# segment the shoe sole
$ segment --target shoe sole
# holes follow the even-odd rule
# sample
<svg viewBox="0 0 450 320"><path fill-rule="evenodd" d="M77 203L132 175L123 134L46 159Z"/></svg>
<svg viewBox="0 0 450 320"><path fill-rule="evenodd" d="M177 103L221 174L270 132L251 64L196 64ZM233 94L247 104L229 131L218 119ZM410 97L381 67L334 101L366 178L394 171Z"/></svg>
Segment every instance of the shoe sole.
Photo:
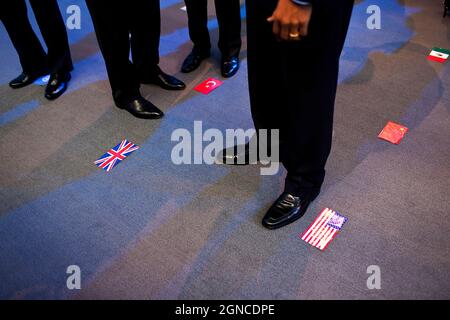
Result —
<svg viewBox="0 0 450 320"><path fill-rule="evenodd" d="M267 225L263 223L262 224L265 228L271 230L275 230L281 228L290 224L293 223L301 218L305 215L307 210L304 211L306 212L301 215L286 221L280 224L274 226L272 225Z"/></svg>
<svg viewBox="0 0 450 320"><path fill-rule="evenodd" d="M116 107L122 110L124 110L128 112L130 114L136 118L147 120L155 120L163 118L165 114L163 112L160 116L148 117L140 116L132 113L126 109L126 108L116 104Z"/></svg>
<svg viewBox="0 0 450 320"><path fill-rule="evenodd" d="M18 89L26 87L34 83L33 82L23 85L15 86L9 85L10 88L14 89Z"/></svg>
<svg viewBox="0 0 450 320"><path fill-rule="evenodd" d="M185 85L182 87L164 87L159 85L159 84L152 82L140 81L140 84L149 85L153 85L165 90L172 91L181 91L186 89L186 85Z"/></svg>

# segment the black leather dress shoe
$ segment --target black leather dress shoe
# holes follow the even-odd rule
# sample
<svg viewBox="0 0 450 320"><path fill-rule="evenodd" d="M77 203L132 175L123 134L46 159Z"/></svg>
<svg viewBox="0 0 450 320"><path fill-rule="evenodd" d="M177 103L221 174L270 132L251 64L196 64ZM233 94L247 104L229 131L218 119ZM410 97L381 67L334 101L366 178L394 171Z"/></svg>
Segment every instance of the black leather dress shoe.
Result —
<svg viewBox="0 0 450 320"><path fill-rule="evenodd" d="M230 165L245 165L254 164L258 162L259 158L257 150L251 151L257 153L251 155L254 157L250 157L250 144L246 143L245 145L240 145L239 148L236 144L234 147L222 150L223 151L219 153L218 157L222 162L223 164Z"/></svg>
<svg viewBox="0 0 450 320"><path fill-rule="evenodd" d="M70 81L71 77L70 73L57 73L55 74L51 74L49 81L45 90L45 96L48 100L52 100L56 99L62 95L67 89L68 85L69 80Z"/></svg>
<svg viewBox="0 0 450 320"><path fill-rule="evenodd" d="M318 193L316 192L306 192L300 196L295 196L286 192L281 195L271 207L268 211L264 217L262 222L263 226L269 229L275 229L280 228L289 224L297 220L302 217L305 213L310 203L317 197Z"/></svg>
<svg viewBox="0 0 450 320"><path fill-rule="evenodd" d="M45 72L32 74L24 72L17 77L9 82L9 86L14 89L21 88L29 85L42 76L46 75L47 73Z"/></svg>
<svg viewBox="0 0 450 320"><path fill-rule="evenodd" d="M138 118L145 119L158 119L163 117L164 113L149 101L141 97L139 97L131 101L124 103L119 102L115 100L116 106L129 112L134 116Z"/></svg>
<svg viewBox="0 0 450 320"><path fill-rule="evenodd" d="M222 76L226 78L229 78L235 75L239 69L240 65L238 56L234 56L229 58L224 58L222 61L221 70Z"/></svg>
<svg viewBox="0 0 450 320"><path fill-rule="evenodd" d="M192 51L185 59L182 65L181 72L185 73L189 73L195 70L200 66L202 61L210 57L210 53L206 53L202 54L195 51Z"/></svg>
<svg viewBox="0 0 450 320"><path fill-rule="evenodd" d="M186 85L180 80L172 76L165 73L158 67L155 73L154 74L142 76L140 82L144 84L153 84L167 90L182 90L186 88Z"/></svg>

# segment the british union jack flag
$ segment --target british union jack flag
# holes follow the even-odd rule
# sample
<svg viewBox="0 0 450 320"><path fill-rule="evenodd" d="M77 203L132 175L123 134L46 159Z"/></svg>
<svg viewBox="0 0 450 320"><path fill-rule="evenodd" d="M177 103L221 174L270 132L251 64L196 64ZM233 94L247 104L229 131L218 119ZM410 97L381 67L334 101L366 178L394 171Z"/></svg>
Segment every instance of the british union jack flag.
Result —
<svg viewBox="0 0 450 320"><path fill-rule="evenodd" d="M122 161L133 152L140 148L138 146L132 143L127 140L123 140L123 141L113 148L111 149L96 161L94 163L99 167L103 169L108 172L112 170L116 165Z"/></svg>

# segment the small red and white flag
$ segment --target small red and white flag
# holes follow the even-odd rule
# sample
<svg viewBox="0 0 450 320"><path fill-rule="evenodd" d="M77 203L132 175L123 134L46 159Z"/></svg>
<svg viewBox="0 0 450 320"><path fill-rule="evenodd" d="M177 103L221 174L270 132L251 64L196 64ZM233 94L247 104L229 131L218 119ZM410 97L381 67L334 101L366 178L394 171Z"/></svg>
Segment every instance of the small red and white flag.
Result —
<svg viewBox="0 0 450 320"><path fill-rule="evenodd" d="M328 208L325 208L314 221L305 232L301 235L301 239L322 251L327 247L329 243L333 240L344 224L348 219L337 212L332 210Z"/></svg>
<svg viewBox="0 0 450 320"><path fill-rule="evenodd" d="M378 136L379 138L390 142L394 144L399 144L404 137L408 130L408 128L402 125L389 121L385 127L383 129Z"/></svg>
<svg viewBox="0 0 450 320"><path fill-rule="evenodd" d="M436 61L442 63L444 63L448 58L450 54L450 50L445 49L436 47L434 47L428 57L429 60Z"/></svg>
<svg viewBox="0 0 450 320"><path fill-rule="evenodd" d="M223 84L220 80L212 78L209 78L194 88L194 90L203 94L208 94Z"/></svg>

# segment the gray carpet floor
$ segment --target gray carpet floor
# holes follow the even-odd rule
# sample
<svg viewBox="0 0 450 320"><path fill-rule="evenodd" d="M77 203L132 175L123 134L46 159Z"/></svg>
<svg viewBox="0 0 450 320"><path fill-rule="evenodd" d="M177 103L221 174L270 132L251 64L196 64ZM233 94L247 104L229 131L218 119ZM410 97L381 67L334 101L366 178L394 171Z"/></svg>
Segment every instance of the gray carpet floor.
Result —
<svg viewBox="0 0 450 320"><path fill-rule="evenodd" d="M43 87L35 85L19 90L10 89L7 82L22 71L16 55L2 24L0 28L0 150L0 298L6 299L446 299L450 297L450 62L443 64L426 60L432 47L450 48L450 18L442 19L442 1L401 0L396 1L366 0L356 2L348 38L341 60L341 72L337 98L333 149L327 167L327 178L322 193L301 220L280 230L270 231L260 226L261 217L283 189L284 170L275 176L260 176L259 166L229 167L217 165L176 165L171 162L172 132L179 128L193 129L194 121L202 121L204 129L252 128L248 97L245 30L241 72L207 97L191 90L207 77L220 78L218 49L214 48L213 55L197 72L187 75L179 73L182 60L191 49L182 2L178 0L162 0L161 66L186 82L188 88L182 92L168 92L152 86L142 86L142 93L166 112L166 118L156 121L139 120L114 107L102 59L84 1L65 0L59 2L63 13L69 4L79 4L82 15L81 30L68 30L75 67L69 91L53 103L43 98ZM349 219L337 237L323 253L298 238L324 207L331 207ZM124 138L138 144L141 148L109 173L99 170L92 162ZM390 144L376 137L388 121L396 121L410 129L401 145ZM68 290L66 268L78 264L82 273L82 290ZM381 9L381 30L369 30L366 25L368 5L378 5ZM381 271L381 290L370 290L367 286L367 267L378 265ZM211 5L209 23L213 40L217 42L217 22Z"/></svg>

